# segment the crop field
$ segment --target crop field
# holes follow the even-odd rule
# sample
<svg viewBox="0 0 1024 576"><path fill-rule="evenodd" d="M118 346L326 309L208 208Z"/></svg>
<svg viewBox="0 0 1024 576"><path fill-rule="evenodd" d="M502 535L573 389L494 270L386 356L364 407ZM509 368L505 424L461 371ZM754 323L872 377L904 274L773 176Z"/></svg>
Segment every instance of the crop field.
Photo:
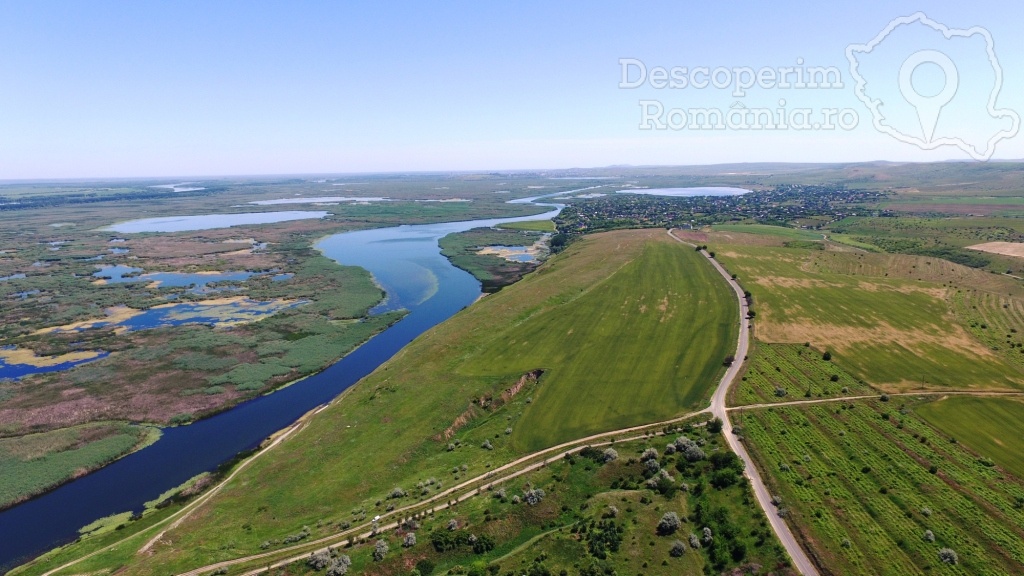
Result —
<svg viewBox="0 0 1024 576"><path fill-rule="evenodd" d="M1024 419L1024 402L1020 398L963 397L946 397L936 401L923 404L915 409L916 413L946 435L953 438L981 457L987 459L1018 478L1024 478L1024 438L1020 426Z"/></svg>
<svg viewBox="0 0 1024 576"><path fill-rule="evenodd" d="M718 314L728 324L736 314L735 303L724 284L703 288L677 275L703 276L702 269L714 271L689 248L672 240L661 229L595 235L575 243L522 281L486 298L425 334L311 420L301 432L245 470L195 518L168 534L145 562L130 564L128 573L166 572L259 551L262 542L279 541L309 525L314 536L330 529L330 523L354 509L373 516L391 505L387 495L398 485L411 493L393 504L416 500L522 453L514 439L517 430L548 417L544 402L559 402L563 394L600 401L576 402L575 414L590 413L591 421L569 420L572 430L598 431L653 418L675 416L700 403L717 380L723 357L735 342L735 328L722 329L722 349L716 351L704 343L715 335L680 329L682 322L662 323L662 318L685 319L699 306L703 319L689 327L716 326L708 320ZM521 347L526 335L541 339L515 357L509 355L484 363L481 351L517 341ZM549 436L525 435L526 441L550 444L572 431L567 427L554 427ZM558 339L536 331L556 315L566 323ZM635 389L620 385L629 376L654 394L638 405ZM647 349L629 348L624 352L645 355L643 361L624 356L623 345L647 338ZM627 283L642 281L626 310L621 291ZM654 346L660 337L676 343L701 342L693 346ZM604 314L616 331L585 319ZM693 360L694 352L712 364L704 368ZM437 481L409 491L409 487L432 478ZM648 373L673 376L662 381L648 377ZM563 344L587 340L589 348ZM558 394L547 394L548 386L560 386ZM705 382L694 378L694 374L707 374ZM545 370L538 382L535 369ZM711 298L721 293L721 305Z"/></svg>
<svg viewBox="0 0 1024 576"><path fill-rule="evenodd" d="M718 232L737 232L747 234L752 234L774 236L789 240L822 241L822 233L810 230L786 227L757 224L715 224L712 229Z"/></svg>
<svg viewBox="0 0 1024 576"><path fill-rule="evenodd" d="M646 245L641 254L604 281L572 297L571 304L533 313L528 319L498 332L497 336L477 345L472 355L456 369L462 374L478 376L511 375L544 368L544 382L511 438L518 449L530 451L595 432L665 419L685 408L698 407L722 371L721 362L731 350L737 337L736 303L716 273L697 252L670 243L656 242Z"/></svg>
<svg viewBox="0 0 1024 576"><path fill-rule="evenodd" d="M778 498L778 508L819 564L835 574L895 575L936 573L963 574L1017 574L1024 560L1024 487L1020 479L978 457L944 433L940 433L916 414L916 404L903 405L901 399L840 402L803 407L777 407L735 413L734 424L740 427L746 443L767 475L770 489ZM938 553L943 548L953 549L959 559L956 566L941 563Z"/></svg>
<svg viewBox="0 0 1024 576"><path fill-rule="evenodd" d="M807 346L792 344L770 344L758 342L745 373L731 391L730 406L791 401L806 398L823 398L839 396L855 396L873 394L874 390L864 382L855 378L834 363L823 359L823 352Z"/></svg>
<svg viewBox="0 0 1024 576"><path fill-rule="evenodd" d="M807 343L834 356L836 362L856 379L891 390L949 387L976 389L1019 389L1024 383L1018 368L973 335L951 308L948 299L958 289L965 289L959 282L978 276L994 277L989 286L1011 280L948 263L935 258L738 245L708 245L730 272L737 274L743 286L753 294L756 338L767 343Z"/></svg>
<svg viewBox="0 0 1024 576"><path fill-rule="evenodd" d="M0 509L39 493L86 471L90 471L122 456L158 436L159 432L155 429L125 425L91 424L54 431L27 435L15 438L0 438L0 469L3 473L0 477Z"/></svg>

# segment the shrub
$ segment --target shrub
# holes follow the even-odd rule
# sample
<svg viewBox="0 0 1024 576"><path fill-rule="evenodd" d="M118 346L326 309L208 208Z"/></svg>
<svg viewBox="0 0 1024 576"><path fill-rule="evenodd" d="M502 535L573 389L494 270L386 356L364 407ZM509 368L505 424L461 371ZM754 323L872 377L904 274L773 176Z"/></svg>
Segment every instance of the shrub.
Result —
<svg viewBox="0 0 1024 576"><path fill-rule="evenodd" d="M938 556L940 561L944 563L954 565L958 564L958 557L957 553L953 550L949 548L943 548L938 551Z"/></svg>
<svg viewBox="0 0 1024 576"><path fill-rule="evenodd" d="M780 387L776 387L774 391L774 395L777 397L785 397L788 393L786 389Z"/></svg>
<svg viewBox="0 0 1024 576"><path fill-rule="evenodd" d="M539 489L534 489L528 490L524 492L523 499L528 505L533 506L540 503L545 496L544 490L537 488Z"/></svg>
<svg viewBox="0 0 1024 576"><path fill-rule="evenodd" d="M493 450L493 446L490 441L489 439L486 439L481 445L482 448L488 450Z"/></svg>
<svg viewBox="0 0 1024 576"><path fill-rule="evenodd" d="M422 559L417 562L415 566L422 576L428 576L434 571L435 565L431 560L427 559Z"/></svg>
<svg viewBox="0 0 1024 576"><path fill-rule="evenodd" d="M928 541L929 542L935 542L935 538L934 533L930 530L926 530L923 536L924 540Z"/></svg>
<svg viewBox="0 0 1024 576"><path fill-rule="evenodd" d="M307 566L317 571L322 570L328 567L331 561L331 557L329 552L325 550L311 554L307 561Z"/></svg>
<svg viewBox="0 0 1024 576"><path fill-rule="evenodd" d="M604 462L610 462L616 460L618 457L617 451L612 448L606 448L602 454Z"/></svg>
<svg viewBox="0 0 1024 576"><path fill-rule="evenodd" d="M374 549L373 556L375 561L382 561L389 551L389 547L386 541L381 539L376 542Z"/></svg>
<svg viewBox="0 0 1024 576"><path fill-rule="evenodd" d="M642 462L653 460L657 460L659 456L657 451L654 447L650 447L645 449L641 455L640 460Z"/></svg>
<svg viewBox="0 0 1024 576"><path fill-rule="evenodd" d="M688 540L691 548L696 549L701 549L701 544L699 538L695 534L691 533L689 536Z"/></svg>
<svg viewBox="0 0 1024 576"><path fill-rule="evenodd" d="M342 555L332 561L328 568L325 576L345 576L347 573L352 562L349 556L346 555Z"/></svg>
<svg viewBox="0 0 1024 576"><path fill-rule="evenodd" d="M667 444L664 451L665 455L671 455L675 453L676 449L676 448L674 443L670 443L668 444Z"/></svg>
<svg viewBox="0 0 1024 576"><path fill-rule="evenodd" d="M454 531L458 529L458 521L455 519L451 519L447 524L447 530L452 531Z"/></svg>
<svg viewBox="0 0 1024 576"><path fill-rule="evenodd" d="M686 460L690 462L695 462L704 459L705 455L704 451L700 447L693 443L691 443L684 448L683 455Z"/></svg>
<svg viewBox="0 0 1024 576"><path fill-rule="evenodd" d="M408 493L399 487L395 487L390 493L388 497L394 499L405 497Z"/></svg>
<svg viewBox="0 0 1024 576"><path fill-rule="evenodd" d="M406 548L412 547L416 545L416 535L412 532L408 532L404 537L402 542L402 546Z"/></svg>
<svg viewBox="0 0 1024 576"><path fill-rule="evenodd" d="M673 543L669 553L674 557L679 557L683 556L686 550L686 544L679 540L675 540Z"/></svg>
<svg viewBox="0 0 1024 576"><path fill-rule="evenodd" d="M648 473L656 473L660 470L660 466L659 462L655 459L651 460L644 461L644 467Z"/></svg>
<svg viewBox="0 0 1024 576"><path fill-rule="evenodd" d="M823 353L822 358L825 361L830 361L832 358L831 352L827 351Z"/></svg>
<svg viewBox="0 0 1024 576"><path fill-rule="evenodd" d="M703 527L703 536L702 543L709 546L713 541L713 536L712 531L710 527Z"/></svg>
<svg viewBox="0 0 1024 576"><path fill-rule="evenodd" d="M926 517L931 517L932 513L931 509L927 507L923 507L919 510L921 514Z"/></svg>
<svg viewBox="0 0 1024 576"><path fill-rule="evenodd" d="M681 525L680 518L676 512L666 512L660 520L657 526L657 532L662 535L666 535L671 534L677 531Z"/></svg>

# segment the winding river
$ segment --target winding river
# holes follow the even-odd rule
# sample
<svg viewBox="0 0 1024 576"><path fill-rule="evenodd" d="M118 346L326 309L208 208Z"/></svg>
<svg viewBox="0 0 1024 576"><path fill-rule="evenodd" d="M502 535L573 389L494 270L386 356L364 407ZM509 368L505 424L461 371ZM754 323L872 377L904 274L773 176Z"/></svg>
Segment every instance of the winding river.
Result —
<svg viewBox="0 0 1024 576"><path fill-rule="evenodd" d="M510 222L553 218L563 206L534 201L566 192L511 201L550 207L550 211L539 215L422 225L409 225L343 233L328 237L317 243L317 249L342 264L366 267L389 296L370 313L405 308L410 314L320 373L268 395L253 399L217 415L183 427L165 429L162 438L152 445L34 499L0 513L0 572L76 537L78 529L101 517L130 510L142 511L144 503L200 473L212 470L241 452L256 447L271 434L286 427L317 406L328 402L372 371L421 334L470 304L481 294L480 285L471 275L453 266L439 253L438 240L447 234Z"/></svg>

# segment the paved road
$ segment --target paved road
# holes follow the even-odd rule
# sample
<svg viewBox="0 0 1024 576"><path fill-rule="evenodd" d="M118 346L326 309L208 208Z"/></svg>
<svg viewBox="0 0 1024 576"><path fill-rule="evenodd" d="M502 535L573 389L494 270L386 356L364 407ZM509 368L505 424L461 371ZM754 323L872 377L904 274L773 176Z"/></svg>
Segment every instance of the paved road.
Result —
<svg viewBox="0 0 1024 576"><path fill-rule="evenodd" d="M749 348L750 323L747 317L748 307L741 288L728 272L704 250L700 251L727 281L736 293L740 308L740 328L734 362L727 370L712 397L710 412L723 421L723 433L730 447L743 461L746 475L750 481L757 500L768 519L776 535L788 553L795 568L804 576L818 576L819 572L813 563L800 546L789 527L779 515L771 502L771 496L745 447L734 434L727 408L727 395L734 381L738 376ZM680 242L696 248L696 246L677 237L669 231L670 236Z"/></svg>

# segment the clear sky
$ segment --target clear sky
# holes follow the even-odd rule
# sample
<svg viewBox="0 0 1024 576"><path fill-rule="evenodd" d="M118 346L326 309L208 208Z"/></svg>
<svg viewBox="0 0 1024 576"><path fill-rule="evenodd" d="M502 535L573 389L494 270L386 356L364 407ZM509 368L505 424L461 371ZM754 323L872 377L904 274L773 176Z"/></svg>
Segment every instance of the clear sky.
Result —
<svg viewBox="0 0 1024 576"><path fill-rule="evenodd" d="M1024 112L1024 9L1020 0L908 2L901 1L653 2L227 2L129 2L24 0L0 3L0 179L553 168L635 164L694 164L767 161L795 162L969 159L968 154L952 145L926 151L874 129L871 111L856 97L845 50L850 43L867 43L893 19L920 11L953 29L981 25L991 32L1004 79L996 108ZM867 82L885 102L889 124L923 139L917 112L890 91L898 82L899 64L917 47L944 51L957 66L961 91L942 111L934 135L980 142L1012 123L986 113L992 77L980 36L958 42L919 33L883 43L863 70L881 79ZM637 58L649 68L749 67L834 66L842 72L843 88L804 90L754 87L738 98L731 88L619 88L622 58ZM641 100L657 100L664 108L777 109L780 97L792 108L853 110L859 119L856 128L825 130L678 129L640 130ZM933 63L912 77L922 92L939 92L943 75ZM1024 135L997 144L995 158L1024 158Z"/></svg>

